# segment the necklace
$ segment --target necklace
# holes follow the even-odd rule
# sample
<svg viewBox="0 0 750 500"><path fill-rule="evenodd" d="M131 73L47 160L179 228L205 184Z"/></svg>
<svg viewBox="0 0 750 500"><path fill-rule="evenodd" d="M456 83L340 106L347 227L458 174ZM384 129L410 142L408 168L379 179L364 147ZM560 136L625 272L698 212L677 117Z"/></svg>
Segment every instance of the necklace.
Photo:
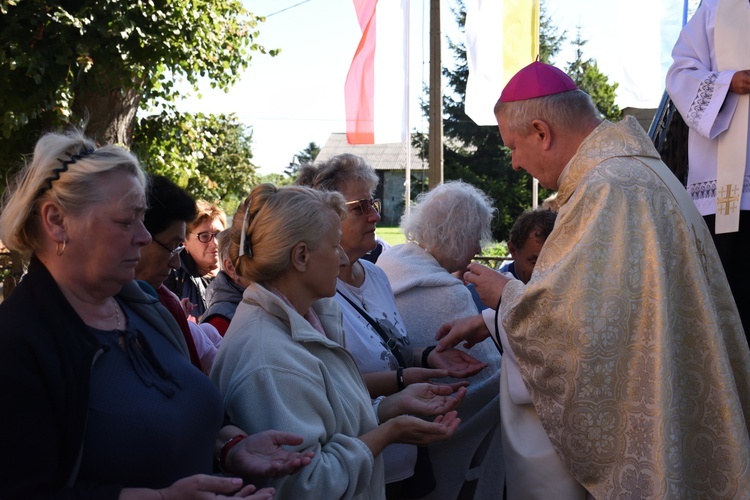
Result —
<svg viewBox="0 0 750 500"><path fill-rule="evenodd" d="M112 300L114 308L116 323L116 329L118 330L122 329L120 327L120 321L119 308L117 303L115 299L113 297Z"/></svg>

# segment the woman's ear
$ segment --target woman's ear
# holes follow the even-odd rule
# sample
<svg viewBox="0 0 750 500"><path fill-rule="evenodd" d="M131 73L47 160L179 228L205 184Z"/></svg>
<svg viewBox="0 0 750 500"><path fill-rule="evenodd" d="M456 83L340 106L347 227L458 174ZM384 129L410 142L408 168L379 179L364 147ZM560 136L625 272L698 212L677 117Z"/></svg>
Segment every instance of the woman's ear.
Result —
<svg viewBox="0 0 750 500"><path fill-rule="evenodd" d="M309 259L309 249L305 242L299 242L292 247L291 254L291 263L297 271L302 272L306 272L308 267Z"/></svg>
<svg viewBox="0 0 750 500"><path fill-rule="evenodd" d="M236 280L237 274L235 269L230 258L225 258L221 263L221 267L223 271L233 279Z"/></svg>
<svg viewBox="0 0 750 500"><path fill-rule="evenodd" d="M50 239L56 243L62 243L67 242L68 238L65 215L62 211L59 206L49 200L43 204L40 209L40 216L44 232L49 235Z"/></svg>

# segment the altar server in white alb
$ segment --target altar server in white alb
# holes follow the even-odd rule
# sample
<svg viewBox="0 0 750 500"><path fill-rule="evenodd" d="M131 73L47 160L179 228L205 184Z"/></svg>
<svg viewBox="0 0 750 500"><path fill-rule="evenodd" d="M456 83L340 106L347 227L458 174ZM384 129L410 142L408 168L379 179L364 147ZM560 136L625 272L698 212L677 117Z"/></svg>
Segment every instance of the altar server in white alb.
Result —
<svg viewBox="0 0 750 500"><path fill-rule="evenodd" d="M750 207L750 155L748 151L750 132L748 125L750 114L750 0L704 0L682 31L672 53L674 61L667 75L667 91L689 128L689 165L687 189L712 233L747 335L750 330Z"/></svg>

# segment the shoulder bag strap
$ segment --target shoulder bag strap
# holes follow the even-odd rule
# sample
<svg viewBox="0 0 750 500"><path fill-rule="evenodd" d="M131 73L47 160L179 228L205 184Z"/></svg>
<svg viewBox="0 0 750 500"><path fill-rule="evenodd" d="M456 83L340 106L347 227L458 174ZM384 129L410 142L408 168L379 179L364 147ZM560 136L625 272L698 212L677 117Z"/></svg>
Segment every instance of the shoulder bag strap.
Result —
<svg viewBox="0 0 750 500"><path fill-rule="evenodd" d="M373 328L381 337L385 344L396 359L400 367L405 367L405 362L403 357L399 350L397 341L386 333L377 321L353 301L343 293L337 289L337 293L343 297L346 301L354 307L357 311Z"/></svg>

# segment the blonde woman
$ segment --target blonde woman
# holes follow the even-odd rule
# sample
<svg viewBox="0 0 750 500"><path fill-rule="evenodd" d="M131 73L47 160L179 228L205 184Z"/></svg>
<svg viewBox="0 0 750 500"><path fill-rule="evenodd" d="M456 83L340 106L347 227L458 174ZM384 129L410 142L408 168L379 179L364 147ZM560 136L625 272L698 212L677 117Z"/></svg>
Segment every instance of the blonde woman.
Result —
<svg viewBox="0 0 750 500"><path fill-rule="evenodd" d="M254 489L239 478L210 476L217 454L225 468L244 475L290 473L309 461L309 455L285 452L280 445L298 442L299 438L282 432L248 437L239 428L222 425L223 412L218 392L207 377L190 364L184 339L172 315L133 280L142 251L154 241L144 225L146 179L135 156L118 146L98 147L80 133L47 134L38 141L32 159L7 191L0 220L0 236L9 248L31 255L27 275L0 307L0 397L3 402L3 424L0 429L0 495L4 500L42 498L153 499L247 497ZM254 447L264 459L260 469L252 465ZM270 499L274 491L261 489L253 498ZM221 445L233 438L235 446L231 450ZM282 460L274 464L269 458L275 455Z"/></svg>
<svg viewBox="0 0 750 500"><path fill-rule="evenodd" d="M462 387L453 395L451 387L417 383L396 395L372 401L352 355L345 349L340 309L334 298L339 270L348 260L341 247L341 219L346 216L342 195L295 186L277 188L267 183L254 189L232 222L230 254L237 272L251 282L232 320L214 364L211 377L220 389L229 421L253 433L273 428L303 436L303 442L295 450L315 453L311 464L297 474L272 481L281 498L385 498L385 485L381 451L393 442L425 444L450 437L459 425L454 411L466 392ZM438 415L433 422L407 415Z"/></svg>

